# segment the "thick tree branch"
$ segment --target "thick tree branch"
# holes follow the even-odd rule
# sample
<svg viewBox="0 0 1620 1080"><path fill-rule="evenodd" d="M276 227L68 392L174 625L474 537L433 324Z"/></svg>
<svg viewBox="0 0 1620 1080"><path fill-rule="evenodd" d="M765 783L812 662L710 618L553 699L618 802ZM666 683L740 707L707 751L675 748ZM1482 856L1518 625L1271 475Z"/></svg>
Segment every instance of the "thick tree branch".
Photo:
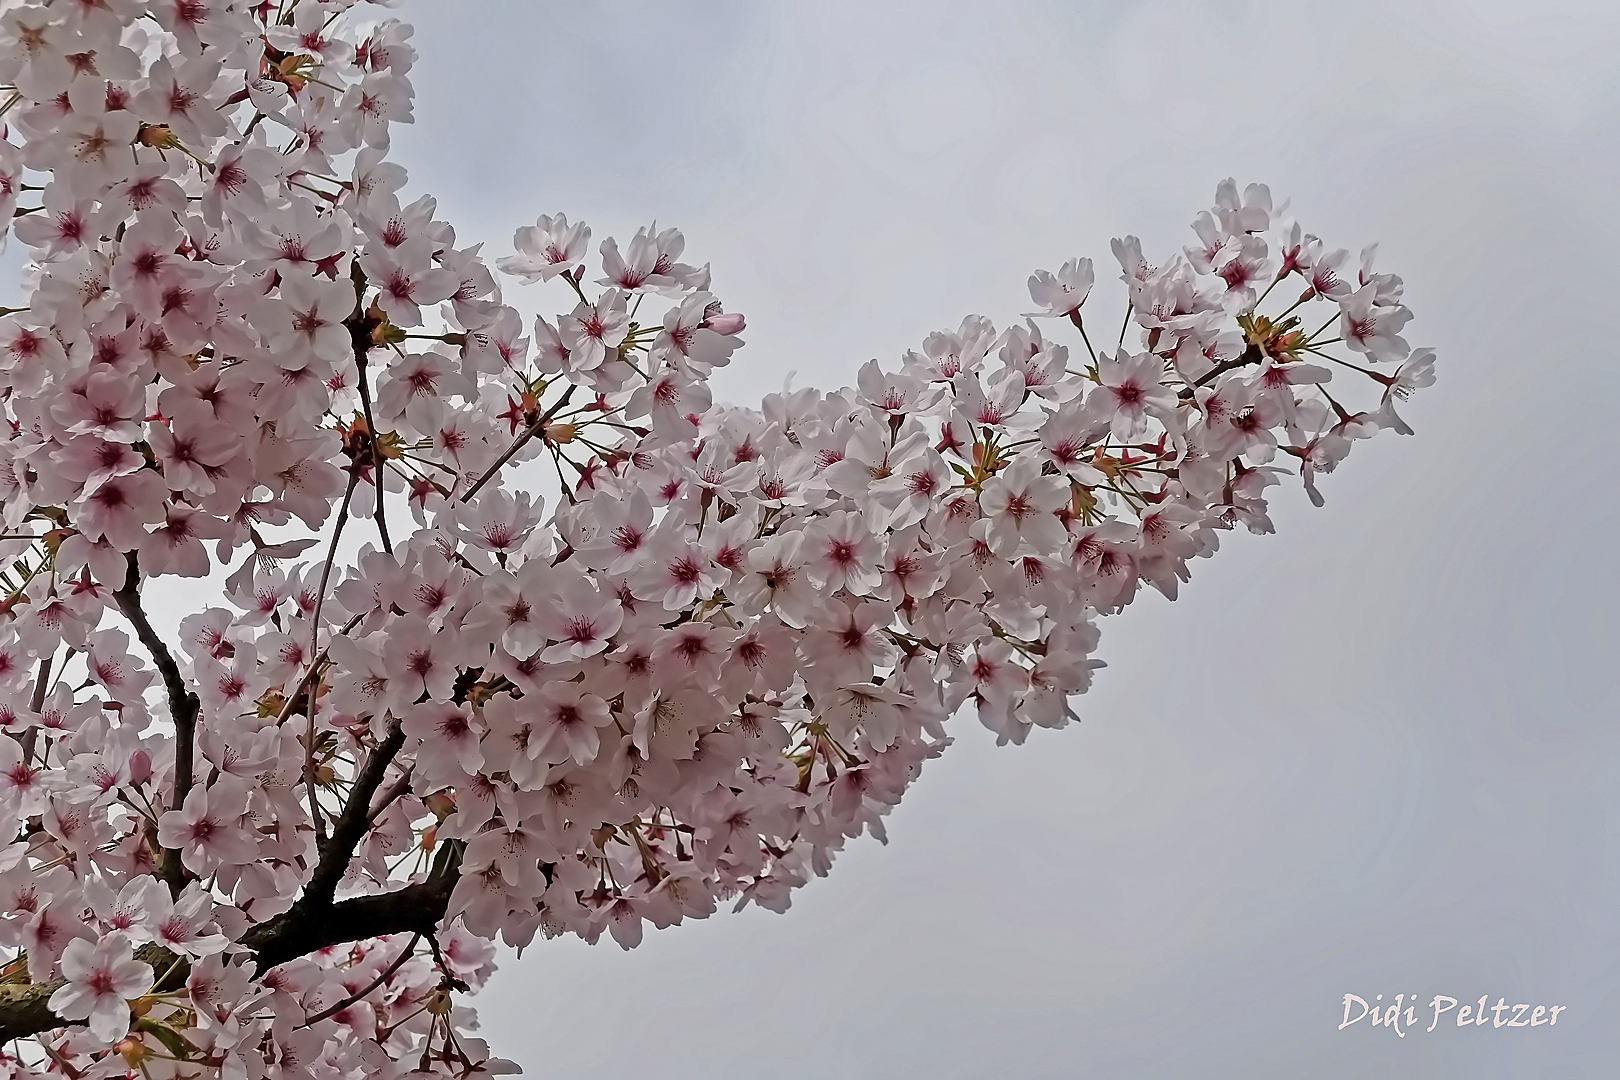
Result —
<svg viewBox="0 0 1620 1080"><path fill-rule="evenodd" d="M0 984L0 1041L7 1041L55 1028L68 1023L55 1015L46 1004L51 996L65 981L60 979L45 984Z"/></svg>
<svg viewBox="0 0 1620 1080"><path fill-rule="evenodd" d="M167 691L170 713L175 726L175 757L173 793L169 804L171 809L180 809L192 785L194 762L194 730L200 706L198 696L189 690L169 649L153 627L141 604L140 575L136 553L127 554L127 573L123 586L112 594L123 616L134 626L138 637L150 654L163 679ZM160 875L176 896L184 886L184 871L178 849L165 849L160 866Z"/></svg>
<svg viewBox="0 0 1620 1080"><path fill-rule="evenodd" d="M349 863L369 824L371 801L386 773L388 766L403 746L405 739L399 720L391 722L386 736L367 758L354 780L345 803L326 846L298 904L318 910L331 905L337 886L347 871Z"/></svg>
<svg viewBox="0 0 1620 1080"><path fill-rule="evenodd" d="M260 974L278 965L326 947L404 932L432 934L442 919L460 873L454 870L438 877L388 893L360 896L347 899L320 910L307 908L302 900L286 913L250 930L242 939L243 944L254 950L256 971Z"/></svg>

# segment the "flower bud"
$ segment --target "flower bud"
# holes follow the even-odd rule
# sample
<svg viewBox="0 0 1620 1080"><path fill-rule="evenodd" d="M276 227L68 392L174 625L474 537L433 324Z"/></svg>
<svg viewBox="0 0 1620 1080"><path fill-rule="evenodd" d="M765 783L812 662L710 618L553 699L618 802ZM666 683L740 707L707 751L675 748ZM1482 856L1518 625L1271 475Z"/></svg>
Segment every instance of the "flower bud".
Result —
<svg viewBox="0 0 1620 1080"><path fill-rule="evenodd" d="M169 149L174 149L180 146L180 140L167 125L155 124L142 124L138 130L135 142L140 145L160 150Z"/></svg>
<svg viewBox="0 0 1620 1080"><path fill-rule="evenodd" d="M129 766L131 782L137 786L145 783L152 777L152 761L150 753L145 748L136 750L129 756Z"/></svg>
<svg viewBox="0 0 1620 1080"><path fill-rule="evenodd" d="M152 1056L153 1052L139 1036L131 1034L126 1036L115 1043L113 1048L131 1069L140 1069L147 1060Z"/></svg>
<svg viewBox="0 0 1620 1080"><path fill-rule="evenodd" d="M445 789L428 795L424 801L424 805L441 822L456 810L456 802L454 796L449 790Z"/></svg>
<svg viewBox="0 0 1620 1080"><path fill-rule="evenodd" d="M724 336L732 336L742 331L745 327L745 320L743 315L735 313L718 314L706 320L703 325L708 329Z"/></svg>

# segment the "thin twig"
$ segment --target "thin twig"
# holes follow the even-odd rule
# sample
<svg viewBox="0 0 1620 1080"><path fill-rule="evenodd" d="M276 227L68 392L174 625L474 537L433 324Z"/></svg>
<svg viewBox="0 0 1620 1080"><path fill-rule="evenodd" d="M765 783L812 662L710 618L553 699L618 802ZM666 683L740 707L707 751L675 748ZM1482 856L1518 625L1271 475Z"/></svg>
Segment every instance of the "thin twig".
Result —
<svg viewBox="0 0 1620 1080"><path fill-rule="evenodd" d="M327 660L331 646L330 642L313 658L308 668L293 691L286 699L282 709L275 720L278 726L286 721L291 715L295 708L299 698L322 664ZM352 616L334 636L341 636L346 634L362 621L366 613L360 613Z"/></svg>
<svg viewBox="0 0 1620 1080"><path fill-rule="evenodd" d="M374 513L381 542L386 553L392 556L392 548L387 525L384 503L384 466L378 439L378 434L373 417L367 370L367 350L363 344L356 342L354 350L358 376L358 388L367 427L376 486L376 498Z"/></svg>
<svg viewBox="0 0 1620 1080"><path fill-rule="evenodd" d="M1194 397L1194 388L1205 385L1220 375L1230 370L1251 364L1259 363L1264 358L1264 354L1257 345L1250 344L1240 356L1224 361L1213 368L1195 381L1192 386L1181 391L1178 396L1185 399Z"/></svg>
<svg viewBox="0 0 1620 1080"><path fill-rule="evenodd" d="M369 812L367 821L368 825L373 824L391 805L395 801L410 790L414 768L414 764L406 767L401 776L383 792Z"/></svg>
<svg viewBox="0 0 1620 1080"><path fill-rule="evenodd" d="M346 520L353 495L359 480L359 469L351 464L349 481L338 514L330 544L327 558L324 563L311 620L312 625L309 652L314 655L318 641L321 614L331 570L334 563L339 540Z"/></svg>
<svg viewBox="0 0 1620 1080"><path fill-rule="evenodd" d="M464 504L485 485L511 458L520 449L535 435L541 432L554 415L569 401L578 384L571 384L565 392L562 398L519 435L496 462L492 464L466 492L461 495L458 501Z"/></svg>
<svg viewBox="0 0 1620 1080"><path fill-rule="evenodd" d="M351 463L349 470L349 481L337 515L327 557L324 562L312 616L309 653L315 655L319 637L321 613L340 538L359 479L358 464ZM308 719L305 742L304 779L311 817L319 841L325 841L325 829L315 781L315 702L319 684L318 680L310 685L306 713Z"/></svg>
<svg viewBox="0 0 1620 1080"><path fill-rule="evenodd" d="M1083 324L1083 320L1077 308L1071 315L1071 320L1079 331L1094 365L1098 363L1097 355L1090 341Z"/></svg>
<svg viewBox="0 0 1620 1080"><path fill-rule="evenodd" d="M325 846L327 839L325 821L318 799L314 758L316 701L319 693L320 679L318 675L309 690L305 741L306 747L304 774L306 793L317 841L317 851Z"/></svg>
<svg viewBox="0 0 1620 1080"><path fill-rule="evenodd" d="M37 714L41 712L47 692L54 659L54 654L44 657L41 661L30 705L31 712ZM20 741L25 766L31 761L36 742L38 727L30 727L24 734Z"/></svg>
<svg viewBox="0 0 1620 1080"><path fill-rule="evenodd" d="M443 955L435 932L430 932L426 935L430 945L436 965L444 978L451 988L464 992L470 989L468 985L452 973L448 964Z"/></svg>
<svg viewBox="0 0 1620 1080"><path fill-rule="evenodd" d="M142 607L139 589L140 574L136 553L127 554L127 573L123 586L112 595L123 615L128 619L162 675L168 695L170 713L176 728L174 778L170 809L181 809L191 788L194 757L194 731L200 705L197 695L188 690L173 656L155 630ZM179 849L164 850L160 874L176 896L184 888L184 872Z"/></svg>
<svg viewBox="0 0 1620 1080"><path fill-rule="evenodd" d="M417 932L400 955L370 983L366 987L306 1020L299 1028L309 1027L340 1012L363 999L389 979L394 974L411 958L422 935Z"/></svg>

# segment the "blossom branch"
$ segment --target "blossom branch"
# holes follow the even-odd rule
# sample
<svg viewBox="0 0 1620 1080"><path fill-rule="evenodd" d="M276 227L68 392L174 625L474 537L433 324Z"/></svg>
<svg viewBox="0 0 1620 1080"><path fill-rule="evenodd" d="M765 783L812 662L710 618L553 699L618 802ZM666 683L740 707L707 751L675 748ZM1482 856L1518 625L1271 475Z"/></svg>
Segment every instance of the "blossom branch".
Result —
<svg viewBox="0 0 1620 1080"><path fill-rule="evenodd" d="M1129 236L1113 245L1131 293L1115 356L1096 353L1080 313L1096 279L1089 258L1031 276L1032 321L1000 331L979 315L930 336L894 370L872 360L844 390L795 389L746 409L715 402L710 380L742 344L743 316L726 312L674 228L601 242L601 295L585 295L590 228L542 215L492 268L387 160L390 119L410 115L410 29L392 20L349 24L347 2L208 6L131 1L99 8L94 37L150 16L166 31L133 67L105 80L110 108L61 115L62 44L85 37L75 4L30 6L21 37L0 33L0 65L34 65L39 91L0 86L26 118L0 137L0 227L32 252L27 304L0 313L0 420L29 436L0 444L0 478L48 477L48 484L0 484L8 541L44 546L0 571L0 609L17 623L0 654L0 714L21 745L0 738L13 835L0 854L34 889L27 934L40 948L0 979L0 1038L83 1024L89 1032L18 1051L71 1077L239 1065L255 1075L297 1058L349 1072L415 1069L428 1080L502 1074L448 995L482 983L500 938L564 932L636 946L646 926L706 917L728 896L778 910L852 838L878 826L968 702L1002 743L1074 721L1068 699L1090 686L1096 625L1150 586L1171 597L1222 528L1270 532L1265 491L1291 455L1310 497L1359 440L1385 428L1410 434L1394 407L1433 381L1433 351L1408 347L1401 281L1275 218L1268 189L1225 182L1194 225L1200 244L1156 266ZM141 607L144 579L205 580L249 539L255 556L227 578L228 606L197 598L172 656ZM535 283L562 275L578 305L533 322L503 301L494 268ZM369 473L380 547L339 565L340 534ZM375 1031L329 1021L385 983L409 996ZM1322 386L1347 361L1381 384L1382 402L1351 412ZM500 479L518 457L556 467L562 506ZM278 983L269 969L356 940L372 942L362 967L305 962ZM1298 274L1310 285L1281 317L1258 316L1256 294ZM1044 336L1037 319L1073 322L1090 364ZM16 210L29 167L50 175L41 212ZM161 674L173 723L147 730L144 703ZM1334 313L1304 337L1297 309L1320 300ZM393 523L385 509L389 469L406 482ZM140 640L101 628L117 606ZM265 544L257 525L307 528ZM360 724L341 754L316 745ZM86 681L57 677L83 649ZM189 1041L206 1008L207 1051ZM159 866L85 854L146 855Z"/></svg>
<svg viewBox="0 0 1620 1080"><path fill-rule="evenodd" d="M1181 399L1189 399L1194 396L1195 388L1206 385L1227 372L1247 365L1260 363L1264 358L1264 353L1259 346L1250 343L1240 355L1217 364L1211 370L1195 380L1192 386L1178 392Z"/></svg>
<svg viewBox="0 0 1620 1080"><path fill-rule="evenodd" d="M328 661L331 645L330 639L328 644L314 657L293 691L286 699L276 718L276 725L284 723L296 710L306 691L310 689L323 664ZM364 614L358 614L352 616L337 632L336 636L345 635L362 621ZM308 702L306 708L313 707Z"/></svg>
<svg viewBox="0 0 1620 1080"><path fill-rule="evenodd" d="M278 965L328 947L403 933L425 936L432 934L443 916L459 876L454 870L389 893L361 896L333 904L319 914L298 906L246 932L240 942L253 952L256 973L261 974ZM47 1002L67 981L60 977L45 983L0 983L0 1043L85 1022L57 1016ZM167 993L184 986L190 974L189 962L164 947L151 942L136 950L135 957L163 974L152 992Z"/></svg>

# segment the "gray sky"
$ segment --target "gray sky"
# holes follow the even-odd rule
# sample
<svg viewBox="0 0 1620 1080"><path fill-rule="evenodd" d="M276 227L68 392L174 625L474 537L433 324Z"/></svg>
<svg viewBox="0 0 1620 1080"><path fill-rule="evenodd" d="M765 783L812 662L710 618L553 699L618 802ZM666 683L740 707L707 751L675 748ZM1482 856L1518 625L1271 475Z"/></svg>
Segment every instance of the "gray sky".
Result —
<svg viewBox="0 0 1620 1080"><path fill-rule="evenodd" d="M479 999L491 1041L535 1076L800 1077L1584 1077L1620 1059L1620 734L1616 734L1613 433L1615 268L1620 7L1604 2L1524 3L856 3L552 4L407 0L400 14L418 25L417 125L396 134L397 156L462 234L506 254L513 227L559 209L623 238L651 220L680 226L730 309L747 314L749 343L719 387L751 403L786 377L832 389L973 311L1005 324L1027 307L1026 275L1084 253L1111 279L1108 237L1135 231L1152 254L1176 250L1222 177L1269 183L1331 247L1382 241L1380 267L1406 277L1413 342L1438 348L1440 382L1406 410L1419 434L1360 444L1317 511L1295 490L1275 499L1276 537L1232 536L1173 605L1151 595L1103 627L1105 670L1079 706L1086 723L999 751L970 717L890 820L890 845L860 840L781 917L753 910L652 934L639 950L540 942ZM1567 1006L1557 1025L1532 1028L1338 1029L1345 993ZM1123 291L1105 279L1092 303L1123 311ZM532 311L546 293L511 290Z"/></svg>

